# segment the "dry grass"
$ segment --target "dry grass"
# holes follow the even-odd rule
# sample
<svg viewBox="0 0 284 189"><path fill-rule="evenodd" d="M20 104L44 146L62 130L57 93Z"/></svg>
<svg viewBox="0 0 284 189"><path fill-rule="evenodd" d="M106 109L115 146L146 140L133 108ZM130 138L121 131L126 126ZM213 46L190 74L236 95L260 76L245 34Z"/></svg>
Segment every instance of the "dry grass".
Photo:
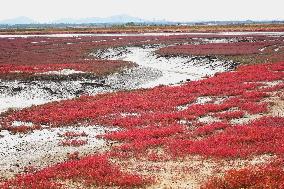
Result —
<svg viewBox="0 0 284 189"><path fill-rule="evenodd" d="M100 28L96 27L80 28L58 28L36 29L20 29L0 30L0 34L51 34L56 33L56 34L60 33L64 34L65 33L131 33L160 32L223 32L246 31L284 31L284 24L250 24L246 25L226 25L208 26L204 25L188 26L123 26L117 27L115 26L107 28L102 27Z"/></svg>

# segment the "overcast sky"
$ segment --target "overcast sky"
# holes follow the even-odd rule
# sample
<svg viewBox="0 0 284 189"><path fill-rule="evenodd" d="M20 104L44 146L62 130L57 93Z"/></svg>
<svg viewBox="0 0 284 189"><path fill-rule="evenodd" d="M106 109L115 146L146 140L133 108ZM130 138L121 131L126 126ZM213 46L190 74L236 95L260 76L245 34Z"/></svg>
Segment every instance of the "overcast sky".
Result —
<svg viewBox="0 0 284 189"><path fill-rule="evenodd" d="M284 13L283 9L284 5L284 0L233 0L196 0L192 1L188 0L1 0L0 20L23 16L29 17L37 21L46 22L61 18L74 18L97 17L106 17L121 14L126 14L137 17L145 18L150 20L157 19L164 19L172 21L195 21L218 20L245 20L249 19L256 20L270 20L274 19L279 20L284 20Z"/></svg>

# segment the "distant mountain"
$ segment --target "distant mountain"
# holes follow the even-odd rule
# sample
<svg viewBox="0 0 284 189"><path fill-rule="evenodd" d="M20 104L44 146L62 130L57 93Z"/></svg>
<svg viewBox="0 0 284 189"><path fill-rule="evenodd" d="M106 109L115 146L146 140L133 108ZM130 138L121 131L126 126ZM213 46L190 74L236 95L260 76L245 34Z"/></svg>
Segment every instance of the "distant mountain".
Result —
<svg viewBox="0 0 284 189"><path fill-rule="evenodd" d="M3 20L0 21L0 24L7 24L11 25L20 24L32 24L37 23L37 22L27 17L17 17L15 18Z"/></svg>
<svg viewBox="0 0 284 189"><path fill-rule="evenodd" d="M53 21L52 23L63 23L76 24L93 23L127 23L132 22L139 23L148 22L148 21L143 19L126 15L115 15L117 16L113 16L104 18L97 17L93 17L78 19L66 18Z"/></svg>
<svg viewBox="0 0 284 189"><path fill-rule="evenodd" d="M251 20L239 21L200 21L182 22L162 20L148 20L123 14L117 15L103 18L101 17L92 17L75 19L73 18L66 18L52 21L45 23L34 20L27 17L19 17L0 21L0 25L7 25L3 27L14 27L13 25L23 25L32 25L30 27L46 27L50 26L55 27L58 25L65 27L69 26L88 25L100 25L105 24L103 25L123 24L132 22L140 24L151 24L174 25L219 25L242 24L246 24L269 23L279 23L283 24L284 21L255 21Z"/></svg>
<svg viewBox="0 0 284 189"><path fill-rule="evenodd" d="M134 17L127 15L118 15L109 17L104 18L98 17L80 18L81 19L66 18L52 21L49 23L57 24L61 23L68 24L79 24L98 23L98 24L103 23L120 24L132 22L139 23L147 22L149 21L140 18ZM41 23L27 17L16 17L18 18L9 19L0 21L0 24L6 24L10 25L21 24L34 24Z"/></svg>

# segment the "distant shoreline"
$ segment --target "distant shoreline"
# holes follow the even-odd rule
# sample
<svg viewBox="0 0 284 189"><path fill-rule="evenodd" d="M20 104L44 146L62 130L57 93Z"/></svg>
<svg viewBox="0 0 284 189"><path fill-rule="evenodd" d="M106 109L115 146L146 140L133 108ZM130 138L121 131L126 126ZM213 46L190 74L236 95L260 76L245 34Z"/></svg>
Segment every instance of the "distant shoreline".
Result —
<svg viewBox="0 0 284 189"><path fill-rule="evenodd" d="M26 28L4 29L0 29L0 35L17 35L22 34L20 35L29 34L67 34L71 33L94 34L122 33L164 33L173 32L180 33L201 32L199 33L206 32L239 32L237 31L244 32L267 32L265 31L274 32L284 32L284 24L245 24L240 25L239 23L235 25L205 25L183 26L178 25L172 26L169 25L165 26L128 26L124 25L120 26L102 27L83 27L79 28L75 27L55 28Z"/></svg>

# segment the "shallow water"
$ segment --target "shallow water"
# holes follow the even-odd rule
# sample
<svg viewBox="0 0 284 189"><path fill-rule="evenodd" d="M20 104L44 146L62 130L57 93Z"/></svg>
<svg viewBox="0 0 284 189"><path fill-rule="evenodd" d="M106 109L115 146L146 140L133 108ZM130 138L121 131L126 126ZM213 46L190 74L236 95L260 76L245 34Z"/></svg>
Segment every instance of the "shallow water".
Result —
<svg viewBox="0 0 284 189"><path fill-rule="evenodd" d="M50 34L30 35L31 34L23 35L0 35L0 38L18 38L37 37L82 37L86 36L103 37L121 36L125 37L130 36L134 37L137 36L162 36L181 35L213 35L211 34L218 35L269 35L273 36L278 35L284 35L284 32L219 32L215 33L207 32L202 33L194 32L190 33L174 32L169 32L165 33L118 33L98 34L79 34L81 33L75 34L76 33L72 34L73 33L67 34Z"/></svg>

